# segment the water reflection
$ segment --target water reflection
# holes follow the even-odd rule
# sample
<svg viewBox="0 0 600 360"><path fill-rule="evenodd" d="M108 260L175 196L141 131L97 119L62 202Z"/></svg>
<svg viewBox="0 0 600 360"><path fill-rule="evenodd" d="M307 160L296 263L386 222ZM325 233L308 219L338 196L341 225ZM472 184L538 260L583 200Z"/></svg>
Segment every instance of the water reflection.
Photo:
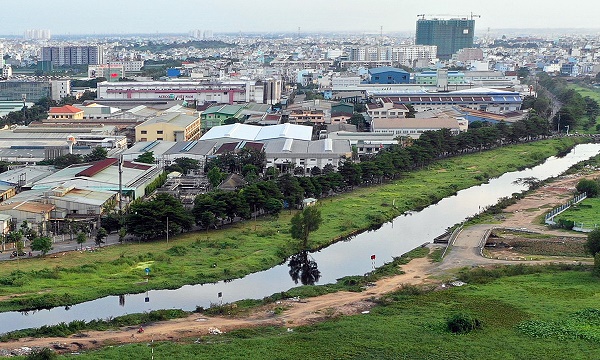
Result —
<svg viewBox="0 0 600 360"><path fill-rule="evenodd" d="M118 300L119 300L119 304L122 308L123 307L125 306L125 295L119 295Z"/></svg>
<svg viewBox="0 0 600 360"><path fill-rule="evenodd" d="M321 275L316 262L309 254L308 251L304 250L297 254L291 256L288 264L289 268L289 274L296 285L300 281L304 285L314 285L320 279Z"/></svg>

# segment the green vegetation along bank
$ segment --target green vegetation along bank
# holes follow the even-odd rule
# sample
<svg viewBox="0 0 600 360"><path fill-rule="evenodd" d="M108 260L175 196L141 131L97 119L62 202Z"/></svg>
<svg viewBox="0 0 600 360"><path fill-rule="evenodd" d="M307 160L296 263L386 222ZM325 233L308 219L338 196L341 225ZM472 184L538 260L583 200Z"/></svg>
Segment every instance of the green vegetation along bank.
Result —
<svg viewBox="0 0 600 360"><path fill-rule="evenodd" d="M276 354L278 359L310 358L315 359L500 359L600 359L600 282L585 267L565 266L534 267L518 265L494 270L477 270L472 274L462 273L468 285L434 291L408 286L379 300L377 305L368 314L340 317L330 314L331 319L316 325L299 327L289 331L285 328L275 327L242 329L219 335L211 335L181 343L166 342L112 347L64 358L99 359L148 358L153 350L155 358L200 359L267 359ZM472 318L478 325L465 333L454 333L449 330L449 319Z"/></svg>
<svg viewBox="0 0 600 360"><path fill-rule="evenodd" d="M73 304L109 295L141 292L151 289L176 288L186 284L208 283L224 279L231 279L269 268L280 263L295 250L288 229L293 212L286 211L277 218L268 218L238 223L217 231L189 233L172 239L168 244L164 241L110 246L95 252L74 252L69 254L6 262L0 266L0 311L43 308ZM322 213L324 225L310 235L313 248L323 247L347 236L380 224L406 211L422 208L468 187L479 184L504 173L540 163L549 156L564 152L581 140L571 137L513 146L439 161L422 170L408 173L401 180L385 185L357 189L353 192L322 200L318 204ZM152 269L147 283L144 271L147 267Z"/></svg>

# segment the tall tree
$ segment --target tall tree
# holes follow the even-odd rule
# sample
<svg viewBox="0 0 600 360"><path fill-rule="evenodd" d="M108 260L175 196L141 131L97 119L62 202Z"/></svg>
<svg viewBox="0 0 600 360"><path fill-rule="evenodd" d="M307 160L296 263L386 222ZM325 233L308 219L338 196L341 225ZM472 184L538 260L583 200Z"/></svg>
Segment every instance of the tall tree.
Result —
<svg viewBox="0 0 600 360"><path fill-rule="evenodd" d="M309 250L309 237L310 233L316 231L320 226L322 222L322 218L320 210L314 206L308 206L294 215L291 220L291 227L290 232L293 239L301 241L296 245L302 250Z"/></svg>
<svg viewBox="0 0 600 360"><path fill-rule="evenodd" d="M37 237L31 241L31 249L35 251L41 251L42 255L46 255L53 248L52 245L52 241L50 237Z"/></svg>
<svg viewBox="0 0 600 360"><path fill-rule="evenodd" d="M153 199L149 201L139 202L134 202L130 208L130 213L126 216L125 223L129 233L143 240L147 240L165 235L167 230L167 217L169 234L174 234L191 229L194 222L192 215L185 209L180 201L171 195L160 193Z"/></svg>

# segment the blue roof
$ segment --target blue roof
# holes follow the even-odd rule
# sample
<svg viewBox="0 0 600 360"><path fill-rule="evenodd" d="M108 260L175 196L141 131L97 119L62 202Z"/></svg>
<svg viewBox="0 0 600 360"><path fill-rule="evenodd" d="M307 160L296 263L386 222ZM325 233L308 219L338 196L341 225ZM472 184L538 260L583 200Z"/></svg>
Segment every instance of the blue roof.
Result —
<svg viewBox="0 0 600 360"><path fill-rule="evenodd" d="M376 68L371 68L367 71L372 74L377 74L387 72L399 72L408 74L408 72L402 69L391 67L378 67Z"/></svg>

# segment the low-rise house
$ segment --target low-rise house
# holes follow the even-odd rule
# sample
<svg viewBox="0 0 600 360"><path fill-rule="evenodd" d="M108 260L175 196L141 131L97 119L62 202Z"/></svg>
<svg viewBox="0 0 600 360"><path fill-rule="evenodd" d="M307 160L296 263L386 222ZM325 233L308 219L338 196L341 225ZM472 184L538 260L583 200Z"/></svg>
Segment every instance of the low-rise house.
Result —
<svg viewBox="0 0 600 360"><path fill-rule="evenodd" d="M152 141L156 140L175 141L189 141L198 139L200 136L200 126L201 118L196 115L188 115L177 112L168 112L154 118L149 119L135 127L136 141Z"/></svg>

